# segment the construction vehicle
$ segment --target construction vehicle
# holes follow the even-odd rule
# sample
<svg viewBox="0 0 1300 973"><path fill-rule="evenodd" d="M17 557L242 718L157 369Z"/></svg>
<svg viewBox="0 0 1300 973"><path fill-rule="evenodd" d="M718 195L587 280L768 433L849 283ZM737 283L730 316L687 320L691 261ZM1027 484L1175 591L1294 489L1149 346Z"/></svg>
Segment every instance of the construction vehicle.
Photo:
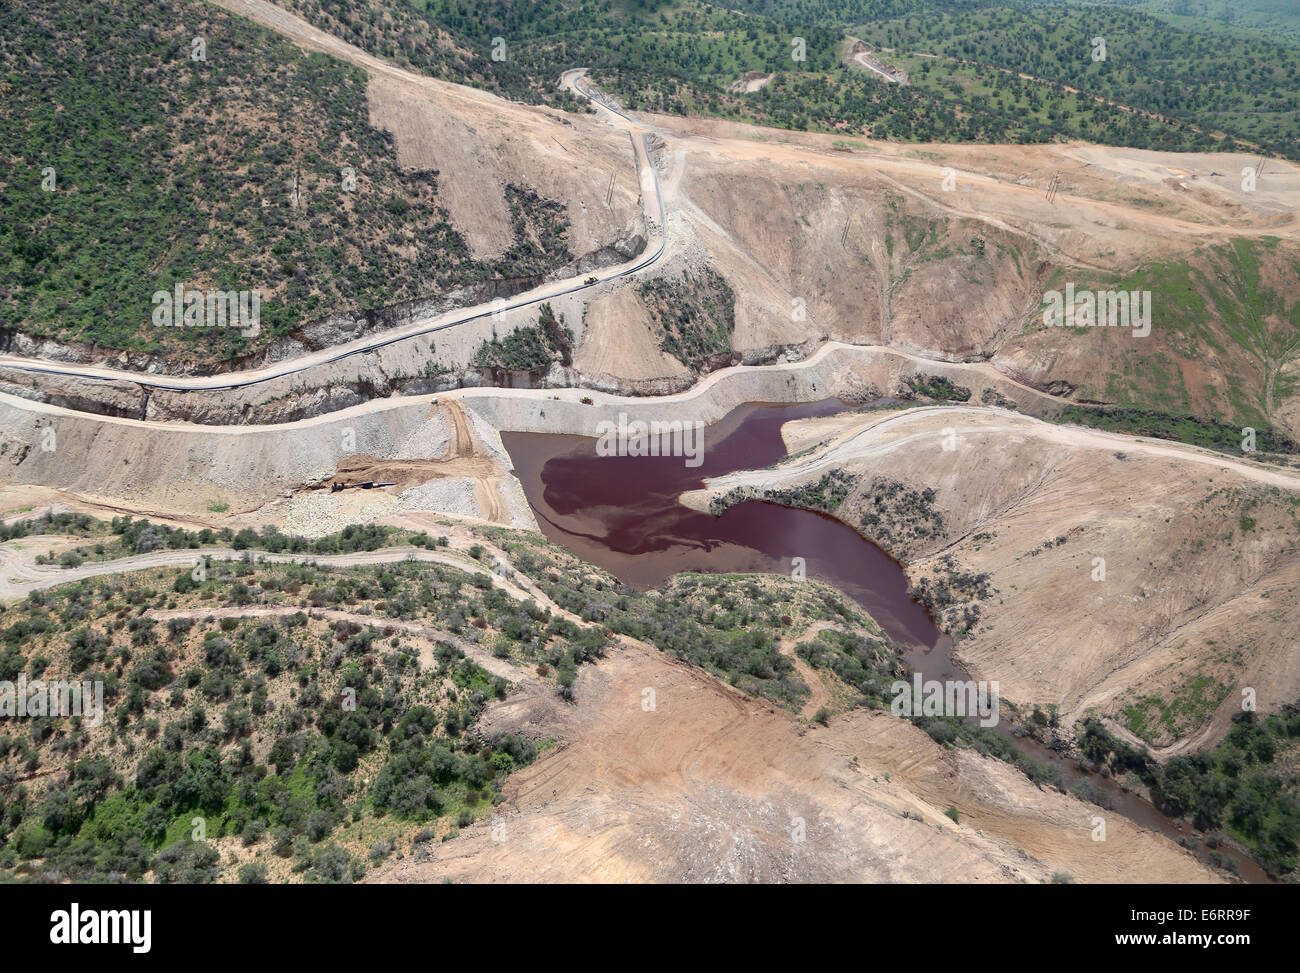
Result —
<svg viewBox="0 0 1300 973"><path fill-rule="evenodd" d="M393 482L387 482L365 481L351 484L335 481L331 483L331 492L333 493L352 488L358 488L366 490L397 485Z"/></svg>

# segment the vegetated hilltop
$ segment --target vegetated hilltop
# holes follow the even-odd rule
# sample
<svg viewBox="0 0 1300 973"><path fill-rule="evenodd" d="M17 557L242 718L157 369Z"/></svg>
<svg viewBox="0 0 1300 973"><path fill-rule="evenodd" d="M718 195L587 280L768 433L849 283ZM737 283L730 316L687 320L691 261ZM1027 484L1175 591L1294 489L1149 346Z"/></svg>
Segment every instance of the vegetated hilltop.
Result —
<svg viewBox="0 0 1300 973"><path fill-rule="evenodd" d="M371 126L365 72L327 56L302 52L275 34L200 0L135 0L103 6L59 0L7 5L0 17L4 180L0 184L0 329L38 341L46 338L132 353L135 361L166 360L166 367L208 369L252 353L326 315L367 311L485 281L535 278L569 262L566 206L541 197L525 179L505 187L507 244L487 259L478 259L449 217L436 168L399 166L393 137ZM236 328L165 328L154 325L152 294L177 286L261 293L261 333L247 338Z"/></svg>
<svg viewBox="0 0 1300 973"><path fill-rule="evenodd" d="M1160 17L1180 26L1194 26L1201 29L1209 28L1230 31L1248 31L1261 33L1272 40L1282 39L1292 43L1300 42L1300 11L1288 0L1243 0L1230 4L1220 3L1216 0L1106 0L1108 5L1139 10ZM1078 5L1092 6L1091 0L1069 0ZM1052 0L1039 0L1041 4Z"/></svg>
<svg viewBox="0 0 1300 973"><path fill-rule="evenodd" d="M890 56L917 87L953 96L977 112L990 112L997 118L1016 115L1069 136L1107 144L1151 148L1212 149L1220 134L1227 136L1225 148L1239 151L1247 144L1294 160L1300 92L1300 49L1260 35L1229 34L1189 21L1179 27L1147 14L1110 6L982 4L975 8L909 14L863 24L862 38L897 53Z"/></svg>
<svg viewBox="0 0 1300 973"><path fill-rule="evenodd" d="M693 0L658 0L612 5L596 1L468 4L453 0L351 0L329 5L312 0L285 0L288 7L350 42L448 80L478 85L512 98L566 105L552 82L566 68L584 64L631 108L672 113L717 115L791 128L841 132L910 141L1046 142L1064 138L1156 149L1239 149L1242 141L1294 159L1300 50L1259 34L1227 34L1197 17L1171 23L1140 11L1091 5L1079 10L988 0L954 0L938 9L920 0L729 0L711 5ZM898 62L913 76L910 86L889 84L841 60L847 33L899 50ZM754 73L772 77L755 91L737 91L736 82ZM1092 60L1092 37L1109 38L1105 60Z"/></svg>

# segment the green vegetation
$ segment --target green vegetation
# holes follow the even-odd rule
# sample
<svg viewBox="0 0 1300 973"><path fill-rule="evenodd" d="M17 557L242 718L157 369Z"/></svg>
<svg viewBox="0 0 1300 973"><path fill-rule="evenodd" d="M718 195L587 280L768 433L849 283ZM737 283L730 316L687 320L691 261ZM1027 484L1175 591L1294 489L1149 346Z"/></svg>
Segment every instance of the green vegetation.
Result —
<svg viewBox="0 0 1300 973"><path fill-rule="evenodd" d="M916 545L942 537L945 530L943 515L934 507L935 491L928 487L918 491L910 488L901 482L890 478L875 478L863 493L860 500L861 510L859 520L867 536L896 557L900 557Z"/></svg>
<svg viewBox="0 0 1300 973"><path fill-rule="evenodd" d="M993 388L985 388L981 393L981 404L1009 410L1018 410L1019 406L1016 402L1008 398Z"/></svg>
<svg viewBox="0 0 1300 973"><path fill-rule="evenodd" d="M56 514L47 512L38 517L18 520L10 524L0 523L0 543L32 535L55 534L78 537L88 537L104 535L110 530L104 522L84 514L66 513Z"/></svg>
<svg viewBox="0 0 1300 973"><path fill-rule="evenodd" d="M698 274L688 272L680 279L657 278L638 284L638 291L657 328L661 349L692 369L705 370L730 362L732 336L735 326L734 312L735 300L734 293L723 277L710 268Z"/></svg>
<svg viewBox="0 0 1300 973"><path fill-rule="evenodd" d="M1251 145L1295 159L1297 152L1300 50L1265 38L1176 26L1141 12L1093 5L1076 9L1008 3L982 3L935 14L901 16L864 25L859 36L877 46L941 56L938 60L894 56L891 61L908 71L913 84L938 96L949 95L1009 126L1016 115L1022 116L1025 135L1043 131L1105 143L1153 148L1213 149ZM1094 59L1093 37L1106 38L1106 58Z"/></svg>
<svg viewBox="0 0 1300 973"><path fill-rule="evenodd" d="M940 628L958 641L974 630L981 617L979 602L991 598L995 591L989 583L989 574L962 570L950 554L945 554L932 567L932 572L909 588L909 595L925 606Z"/></svg>
<svg viewBox="0 0 1300 973"><path fill-rule="evenodd" d="M896 647L878 631L871 634L833 629L823 629L812 639L795 645L795 653L816 670L831 672L861 696L857 704L887 710L892 698L889 686L906 672L900 663Z"/></svg>
<svg viewBox="0 0 1300 973"><path fill-rule="evenodd" d="M1293 246L1268 237L1207 247L1185 259L1145 265L1120 278L1101 276L1076 282L1081 289L1151 292L1152 328L1150 336L1135 341L1125 329L1076 329L1077 340L1098 343L1108 360L1096 379L1085 379L1078 390L1079 399L1177 416L1201 414L1261 430L1275 424L1273 418L1294 391L1289 374L1300 351L1300 301L1296 297L1300 271L1300 252ZM1211 355L1225 382L1206 384L1202 377L1206 357ZM1063 287L1059 274L1051 286Z"/></svg>
<svg viewBox="0 0 1300 973"><path fill-rule="evenodd" d="M5 133L0 162L6 174L0 200L0 330L168 357L171 363L210 364L257 352L273 339L330 313L367 311L494 278L530 278L568 262L564 207L521 187L507 187L516 243L494 263L475 262L439 202L436 173L400 168L391 136L370 127L365 72L322 54L305 54L285 39L200 0L140 0L94 6L71 0L34 0L0 7L0 116ZM261 292L261 334L245 338L237 328L165 328L152 325L153 293L181 283L191 288ZM356 191L341 188L344 167L356 171ZM202 61L190 58L195 35L207 42Z"/></svg>
<svg viewBox="0 0 1300 973"><path fill-rule="evenodd" d="M857 478L841 469L833 469L814 483L795 487L764 490L761 497L766 501L790 507L814 510L829 514L838 511L858 482ZM710 512L719 516L729 505L748 498L748 494L740 490L733 490L726 496L712 498Z"/></svg>
<svg viewBox="0 0 1300 973"><path fill-rule="evenodd" d="M24 40L0 44L0 78L6 139L0 159L9 175L0 196L0 330L151 354L187 367L234 360L333 312L366 312L491 279L530 279L569 261L563 207L519 186L506 186L516 243L496 262L475 261L447 218L434 172L401 169L389 135L370 128L364 72L320 54L304 54L285 39L199 0L137 0L103 9L67 0L34 0L0 12L0 36ZM937 9L921 0L690 0L540 0L526 4L453 0L286 0L292 9L351 43L440 77L478 85L513 98L576 109L582 102L554 84L561 70L581 64L631 108L711 114L789 127L912 141L1040 142L1077 138L1147 148L1260 151L1300 159L1300 47L1221 26L1206 0L1146 0L1074 9L1010 0L951 0ZM729 351L732 297L708 274L682 295L650 290L665 349L694 369ZM229 328L158 328L151 325L152 293L178 285L262 292L262 333L251 338ZM1251 333L1251 322L1277 319L1237 309L1245 322L1233 338L1258 353L1268 386L1261 415L1271 414L1283 365L1296 346ZM893 86L841 62L846 33L889 48L915 83ZM1296 16L1272 0L1258 0L1228 21L1293 35ZM772 83L748 95L728 89L749 72L773 73ZM197 25L207 43L203 61L189 57ZM1108 37L1107 59L1093 61L1090 39ZM340 188L345 166L358 173L356 192ZM505 39L504 58L492 58L496 36ZM1195 330L1197 315L1177 315Z"/></svg>
<svg viewBox="0 0 1300 973"><path fill-rule="evenodd" d="M789 488L772 488L756 491L739 487L710 500L710 511L715 517L734 504L753 499L831 514L851 524L851 511L858 510L859 531L895 559L903 559L944 536L945 527L942 515L934 507L935 493L933 489L914 490L891 478L874 478L864 489L858 476L835 468L813 483ZM935 562L929 574L910 588L908 594L924 606L941 629L959 640L972 632L982 616L979 604L996 593L989 583L989 574L963 570L950 554Z"/></svg>
<svg viewBox="0 0 1300 973"><path fill-rule="evenodd" d="M310 321L338 312L374 312L385 306L492 279L529 280L569 260L563 207L519 186L506 186L516 243L496 262L475 261L447 219L434 173L398 167L391 137L370 127L363 72L322 55L303 53L285 39L199 0L137 0L103 9L66 0L35 0L0 12L0 36L25 40L0 44L6 180L0 200L0 330L151 354L187 367L241 359ZM1206 0L1145 0L1074 9L1010 0L951 0L937 9L921 0L619 0L540 0L526 4L453 0L286 0L290 8L349 42L439 77L475 84L513 98L576 109L582 103L554 82L564 68L589 64L595 80L634 108L703 113L836 133L845 149L854 133L901 140L1043 141L1080 139L1150 148L1249 150L1300 158L1300 48L1222 26ZM1260 362L1264 402L1234 391L1215 413L1260 426L1289 392L1283 367L1299 347L1277 321L1294 323L1294 310L1274 314L1264 288L1241 294L1184 270L1169 280L1214 312L1209 317L1157 298L1196 355L1205 321L1223 315L1233 339ZM711 272L675 287L658 281L646 293L666 351L696 369L730 353L733 296ZM253 338L232 330L152 327L152 293L176 285L262 292L262 331ZM1095 398L1175 413L1190 408L1179 378L1155 355L1124 362ZM840 61L847 33L889 47L914 84L890 85ZM1272 0L1257 0L1228 21L1285 33L1297 18ZM552 335L502 355L531 367L564 343ZM775 74L770 84L748 95L728 89L749 71ZM1092 60L1090 38L1108 37L1107 60ZM358 172L357 192L341 190L343 168ZM206 59L189 58L200 24ZM55 171L55 191L41 188L47 165ZM492 58L496 36L506 40L503 59Z"/></svg>
<svg viewBox="0 0 1300 973"><path fill-rule="evenodd" d="M875 478L864 489L858 476L841 469L834 469L823 475L816 482L788 488L769 488L758 491L737 488L710 501L710 512L717 516L732 505L750 499L758 499L787 506L818 511L838 516L847 523L851 520L848 509L860 509L858 520L862 533L892 556L901 559L918 545L942 537L945 529L943 517L934 507L935 493L933 489L914 490L891 478Z"/></svg>
<svg viewBox="0 0 1300 973"><path fill-rule="evenodd" d="M942 376L933 376L918 375L906 377L905 381L912 394L939 401L952 401L965 402L970 400L971 390L963 386L955 385L947 378Z"/></svg>
<svg viewBox="0 0 1300 973"><path fill-rule="evenodd" d="M1297 855L1300 838L1300 782L1295 759L1300 752L1300 706L1292 703L1273 715L1260 719L1254 712L1236 713L1229 732L1215 748L1188 756L1171 757L1162 767L1142 749L1137 749L1111 735L1096 719L1082 722L1077 747L1091 765L1112 774L1135 774L1150 790L1154 803L1165 813L1189 818L1198 830L1212 833L1207 841L1212 849L1217 841L1212 832L1221 831L1242 843L1273 875L1294 876L1299 863Z"/></svg>
<svg viewBox="0 0 1300 973"><path fill-rule="evenodd" d="M487 700L504 695L509 685L465 658L469 644L516 665L531 667L570 700L579 666L604 654L613 633L631 634L783 705L799 709L809 693L777 646L782 633L827 619L861 634L823 633L801 650L863 690L861 701L881 705L879 685L898 671L897 653L870 620L826 586L779 579L688 575L675 579L661 597L639 594L545 543L519 543L517 534L484 529L484 539L503 540L514 565L584 619L580 625L509 596L483 575L415 562L346 570L240 561L199 581L186 569L155 570L66 584L0 609L0 676L102 680L105 720L35 718L0 735L0 876L169 882L352 881L387 855L400 843L439 833L446 839L492 807L504 776L533 759L537 744L516 737L482 738L469 730ZM222 617L220 607L284 606L274 617ZM351 617L326 619L311 613L320 608L348 610ZM150 612L180 608L186 615L160 620ZM237 844L255 856L251 863L228 854ZM130 521L123 535L146 536ZM397 623L425 624L418 635Z"/></svg>
<svg viewBox="0 0 1300 973"><path fill-rule="evenodd" d="M1272 39L1282 38L1292 43L1300 43L1300 9L1290 0L1169 0L1100 0L1113 6L1138 10L1160 17L1180 26L1201 28L1211 25L1224 30L1257 31ZM1080 5L1093 6L1095 0L1068 0Z"/></svg>
<svg viewBox="0 0 1300 973"><path fill-rule="evenodd" d="M1010 764L1018 768L1035 784L1063 789L1063 780L1057 768L1029 757L1015 747L1009 738L992 728L981 727L978 723L953 716L913 716L911 721L942 745L968 747L974 751Z"/></svg>
<svg viewBox="0 0 1300 973"><path fill-rule="evenodd" d="M830 632L794 648L797 653L839 676L856 695L858 703L873 705L884 697L870 679L882 680L899 672L897 650L871 619L832 588L818 583L772 576L684 574L672 577L656 592L640 592L552 547L536 548L510 544L511 561L561 607L610 631L648 641L677 658L695 664L741 689L798 711L810 690L795 673L791 659L780 652L779 640L816 622L831 622L847 632Z"/></svg>
<svg viewBox="0 0 1300 973"><path fill-rule="evenodd" d="M634 109L727 116L780 126L908 141L1046 142L1065 138L1170 150L1241 148L1244 143L1296 159L1299 50L1270 36L1223 30L1215 21L1194 17L1163 19L1138 10L1087 5L1078 10L1013 0L950 0L937 6L924 0L643 0L539 0L526 4L439 0L289 0L305 17L361 46L444 78L478 85L521 100L572 106L572 96L555 88L553 79L574 65L590 65L594 80ZM840 59L847 34L896 51L883 57L909 73L911 85L892 85ZM750 71L774 75L769 84L750 94L732 90ZM1090 40L1099 35L1108 38L1107 60L1093 61ZM1272 24L1295 18L1262 13L1239 20ZM493 37L506 39L505 59L492 61Z"/></svg>
<svg viewBox="0 0 1300 973"><path fill-rule="evenodd" d="M155 882L203 882L218 879L233 841L256 850L262 865L312 881L351 881L365 871L357 843L361 834L407 835L420 822L467 823L492 806L502 778L537 752L534 743L515 737L484 739L465 734L488 699L505 695L507 684L466 660L462 651L446 641L432 645L432 662L420 664L418 643L393 628L311 618L300 610L272 618L214 618L213 603L242 604L256 591L274 602L306 589L333 593L339 600L378 601L398 588L397 578L418 579L422 610L444 617L472 602L461 589L478 590L463 571L398 565L393 571L344 576L296 566L265 570L245 564L196 586L184 570L70 584L4 609L0 631L0 677L11 680L17 673L103 682L105 721L38 717L5 726L0 746L0 873L24 874L29 860L40 859L40 874L87 880L151 878ZM195 607L195 616L159 623L144 611L175 605L179 597Z"/></svg>
<svg viewBox="0 0 1300 973"><path fill-rule="evenodd" d="M810 695L779 643L821 621L831 626L795 642L794 655L849 691L848 704L886 708L892 680L910 676L896 647L850 602L828 586L778 577L682 574L649 595L633 590L545 541L502 528L474 528L479 538L465 553L486 563L493 543L519 571L580 622L505 593L488 575L412 561L350 570L241 561L197 581L188 569L169 569L70 583L0 608L0 677L101 679L107 714L103 723L36 717L0 733L0 878L159 881L352 881L407 841L414 850L435 836L446 840L492 808L504 777L535 757L539 743L514 737L482 738L472 727L483 706L510 688L466 657L476 650L534 672L571 700L580 666L605 654L617 634L638 638L752 693L799 711ZM1090 720L1079 727L1078 748L1091 770L1140 778L1162 809L1241 842L1279 875L1295 870L1300 818L1295 756L1300 753L1300 705L1262 720L1243 712L1219 747L1161 765ZM1058 770L1025 756L1006 735L957 718L915 717L914 722L941 745L967 747L1012 764L1040 785L1062 787ZM58 515L8 527L18 538L39 529L95 537L103 525L80 515ZM336 536L331 544L363 550L414 537L359 528ZM949 565L943 582L953 596L984 598L985 580ZM122 517L103 533L136 547L151 527ZM275 617L222 617L221 607L281 608ZM1055 727L1055 710L1036 707L1029 723ZM1208 683L1182 695L1213 701ZM1105 801L1099 788L1078 788L1082 798ZM312 615L315 609L345 610L344 618ZM943 609L939 573L929 592ZM177 530L160 536L178 544L191 538ZM834 710L825 706L813 719L828 721ZM193 840L197 817L207 836ZM269 538L251 531L250 547ZM156 616L180 608L183 617Z"/></svg>
<svg viewBox="0 0 1300 973"><path fill-rule="evenodd" d="M1171 691L1169 700L1160 695L1144 696L1125 706L1122 712L1124 726L1136 735L1150 742L1173 741L1202 726L1218 709L1231 691L1231 686L1220 682L1210 675L1199 672L1183 680Z"/></svg>
<svg viewBox="0 0 1300 973"><path fill-rule="evenodd" d="M497 368L519 371L541 371L557 361L566 367L572 364L573 334L564 326L562 317L557 319L548 303L540 307L538 325L516 330L501 338L484 341L476 353L473 362L476 366L484 368Z"/></svg>
<svg viewBox="0 0 1300 973"><path fill-rule="evenodd" d="M1131 435L1171 440L1242 456L1243 429L1228 423L1188 415L1176 416L1153 411L1128 408L1107 408L1070 405L1057 416L1059 421ZM1260 455L1300 455L1300 445L1284 432L1270 427L1256 430L1256 449Z"/></svg>
<svg viewBox="0 0 1300 973"><path fill-rule="evenodd" d="M374 525L349 525L336 533L315 538L284 534L269 526L259 531L247 527L237 531L227 528L193 531L125 516L115 517L109 522L98 521L85 515L66 514L18 522L7 528L0 526L0 541L33 533L61 533L102 538L97 543L76 548L73 553L86 560L111 560L163 549L171 550L186 549L200 551L206 547L229 547L235 550L259 550L277 553L328 555L377 550L384 547L409 546L433 548L447 545L446 537L431 538L427 533Z"/></svg>

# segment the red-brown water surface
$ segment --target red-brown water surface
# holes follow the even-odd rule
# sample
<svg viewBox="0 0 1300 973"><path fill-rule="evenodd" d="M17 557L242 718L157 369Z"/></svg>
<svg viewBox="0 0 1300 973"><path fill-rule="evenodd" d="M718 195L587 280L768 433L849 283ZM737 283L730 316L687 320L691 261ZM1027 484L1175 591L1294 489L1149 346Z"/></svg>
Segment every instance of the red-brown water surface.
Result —
<svg viewBox="0 0 1300 973"><path fill-rule="evenodd" d="M834 585L858 602L900 647L906 662L927 679L970 679L953 658L953 642L909 595L906 575L898 563L847 525L822 514L755 501L736 504L717 517L681 505L678 496L703 485L703 478L772 465L787 454L780 427L793 419L835 414L847 408L838 398L797 405L745 404L704 430L702 464L691 468L681 456L598 456L596 439L566 435L503 432L502 439L544 535L583 559L600 566L631 587L649 591L679 572L792 574L795 558L803 558L807 577ZM1003 719L996 730L1023 752L1058 769L1067 789L1084 780L1107 792L1112 811L1176 840L1192 830L1166 817L1148 801L1111 780L1083 770L1032 739L1016 737ZM1263 870L1249 858L1223 846L1219 851L1234 861L1241 876L1252 883L1269 881Z"/></svg>

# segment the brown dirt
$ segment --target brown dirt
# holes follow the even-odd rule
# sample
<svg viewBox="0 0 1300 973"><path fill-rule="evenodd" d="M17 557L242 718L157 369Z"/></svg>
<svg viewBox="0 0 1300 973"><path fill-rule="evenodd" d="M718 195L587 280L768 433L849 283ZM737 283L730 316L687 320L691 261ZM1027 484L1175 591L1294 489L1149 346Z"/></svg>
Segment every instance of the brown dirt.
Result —
<svg viewBox="0 0 1300 973"><path fill-rule="evenodd" d="M942 537L895 547L913 581L935 572L937 558L951 554L963 570L988 574L997 594L979 605L984 617L974 633L958 644L958 655L977 679L999 680L1003 699L1025 704L1058 704L1065 727L1091 711L1124 723L1124 709L1146 695L1168 702L1188 695L1190 680L1206 676L1224 688L1221 703L1151 735L1158 756L1181 752L1220 738L1240 704L1242 687L1255 688L1260 710L1268 713L1300 696L1300 651L1291 635L1300 620L1300 522L1293 499L1300 494L1300 476L1165 442L1135 440L1076 427L1053 426L1027 417L961 407L858 416L856 425L839 420L801 422L800 442L830 441L777 471L735 474L708 483L711 494L748 482L774 486L812 481L832 467L862 475L864 485L879 477L896 479L913 489L932 488L945 525ZM850 524L858 523L859 493L853 492L838 516ZM1106 580L1091 580L1096 557L1105 558ZM955 431L957 448L946 452L941 445L946 429ZM1246 512L1258 523L1246 530L1237 521Z"/></svg>
<svg viewBox="0 0 1300 973"><path fill-rule="evenodd" d="M393 132L401 165L439 171L440 197L448 207L453 225L467 240L476 259L498 257L512 242L511 220L503 189L508 184L530 186L543 196L568 204L570 250L575 256L598 249L631 232L639 232L642 222L638 204L638 188L629 174L633 160L626 136L589 118L518 105L477 90L433 79L396 67L310 25L300 17L263 0L216 0L220 6L277 30L303 49L322 51L365 69L371 76L367 91L373 125ZM604 200L610 172L618 172L610 205Z"/></svg>
<svg viewBox="0 0 1300 973"><path fill-rule="evenodd" d="M1017 773L984 758L946 753L921 732L886 714L856 711L822 727L807 727L791 714L740 694L696 670L634 642L580 672L576 705L563 705L554 694L520 694L490 708L484 731L519 730L560 740L556 749L508 780L500 815L427 852L428 858L388 863L370 880L382 882L480 881L595 882L832 881L1040 882L1064 870L1078 881L1214 881L1214 875L1169 841L1113 818L1105 845L1090 840L1091 819L1098 811L1064 795L1039 791ZM655 710L642 709L643 688L655 689ZM962 823L956 825L943 814L950 805L960 808Z"/></svg>
<svg viewBox="0 0 1300 973"><path fill-rule="evenodd" d="M575 367L598 383L611 376L629 382L660 378L679 379L690 375L686 367L660 349L649 313L633 287L622 287L595 298L587 305L581 344L574 361Z"/></svg>
<svg viewBox="0 0 1300 973"><path fill-rule="evenodd" d="M810 720L823 707L828 707L832 702L832 694L827 685L827 679L794 652L795 646L816 637L819 632L835 627L832 622L816 622L809 626L797 637L781 638L778 648L781 653L792 660L799 678L810 688L810 696L801 709L800 716Z"/></svg>

